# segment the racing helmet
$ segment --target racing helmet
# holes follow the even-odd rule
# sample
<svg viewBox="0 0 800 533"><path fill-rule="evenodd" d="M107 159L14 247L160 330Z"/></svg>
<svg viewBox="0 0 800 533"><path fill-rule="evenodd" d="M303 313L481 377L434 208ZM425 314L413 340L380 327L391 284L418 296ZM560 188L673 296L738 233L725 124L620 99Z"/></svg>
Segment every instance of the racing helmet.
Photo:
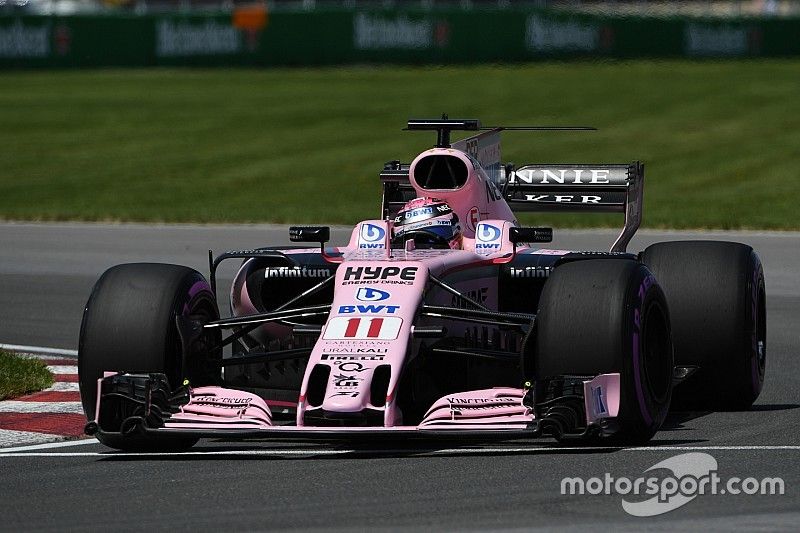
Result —
<svg viewBox="0 0 800 533"><path fill-rule="evenodd" d="M396 248L405 246L406 241L413 240L416 248L441 249L462 249L462 232L458 217L447 203L437 198L421 197L407 202L400 210L394 220L394 233L391 245Z"/></svg>

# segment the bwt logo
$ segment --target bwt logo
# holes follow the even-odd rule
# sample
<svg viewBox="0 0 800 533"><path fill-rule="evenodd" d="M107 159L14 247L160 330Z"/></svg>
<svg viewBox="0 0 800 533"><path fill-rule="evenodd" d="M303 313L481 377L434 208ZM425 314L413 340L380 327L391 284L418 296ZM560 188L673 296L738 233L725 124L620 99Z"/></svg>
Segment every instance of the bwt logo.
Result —
<svg viewBox="0 0 800 533"><path fill-rule="evenodd" d="M386 300L390 297L390 293L385 291L369 287L363 287L358 289L356 295L356 299L360 301L370 302L374 302Z"/></svg>
<svg viewBox="0 0 800 533"><path fill-rule="evenodd" d="M360 236L360 240L364 242L359 242L359 248L382 248L385 246L384 239L386 233L384 228L371 224L365 223L361 225Z"/></svg>
<svg viewBox="0 0 800 533"><path fill-rule="evenodd" d="M405 218L407 219L416 217L424 215L428 215L433 214L433 207L424 207L422 208L418 208L407 212Z"/></svg>
<svg viewBox="0 0 800 533"><path fill-rule="evenodd" d="M400 307L399 305L347 305L339 307L339 314L351 314L355 313L370 314L370 313L374 314L384 312L391 314L395 313Z"/></svg>
<svg viewBox="0 0 800 533"><path fill-rule="evenodd" d="M487 224L481 224L478 231L477 236L480 241L484 242L488 242L493 241L499 238L501 233L500 229L494 226Z"/></svg>
<svg viewBox="0 0 800 533"><path fill-rule="evenodd" d="M487 224L479 224L476 234L477 239L476 250L495 250L500 248L500 243L496 241L501 237L501 230L495 226Z"/></svg>

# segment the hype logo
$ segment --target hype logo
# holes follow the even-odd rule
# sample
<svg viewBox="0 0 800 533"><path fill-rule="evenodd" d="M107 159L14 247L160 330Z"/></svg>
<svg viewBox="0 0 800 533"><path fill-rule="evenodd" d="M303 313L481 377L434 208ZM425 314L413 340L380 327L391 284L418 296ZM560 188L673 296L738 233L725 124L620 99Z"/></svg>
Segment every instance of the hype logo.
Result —
<svg viewBox="0 0 800 533"><path fill-rule="evenodd" d="M384 238L386 233L384 228L373 224L363 223L360 230L359 248L369 248L373 249L385 247Z"/></svg>
<svg viewBox="0 0 800 533"><path fill-rule="evenodd" d="M363 287L358 289L356 295L356 299L360 301L371 302L383 301L390 297L390 293L377 289L369 287Z"/></svg>

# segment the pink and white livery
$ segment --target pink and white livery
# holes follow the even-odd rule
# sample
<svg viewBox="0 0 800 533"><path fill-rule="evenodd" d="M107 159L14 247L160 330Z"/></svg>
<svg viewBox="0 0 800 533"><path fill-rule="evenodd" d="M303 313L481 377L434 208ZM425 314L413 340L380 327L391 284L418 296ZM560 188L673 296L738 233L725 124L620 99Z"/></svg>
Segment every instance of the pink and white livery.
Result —
<svg viewBox="0 0 800 533"><path fill-rule="evenodd" d="M577 439L601 442L642 443L659 430L671 405L693 409L748 407L757 397L763 384L766 352L764 279L759 257L746 245L720 242L673 242L654 244L638 255L625 250L640 222L644 171L641 164L526 165L516 169L500 160L500 127L483 128L477 120L442 120L409 120L408 129L437 131L437 146L421 153L409 164L387 162L380 176L384 193L379 217L356 224L346 246L330 247L328 227L290 227L290 240L304 245L227 252L210 260L210 282L191 268L162 264L125 264L108 269L97 283L86 306L80 335L79 370L87 433L116 449L189 447L201 437L284 439L447 438L500 439L551 436L561 442ZM540 247L553 239L551 228L521 227L513 211L614 211L624 214L625 226L609 251L571 251ZM230 289L230 317L220 319L215 293L217 265L228 259L243 260ZM451 144L453 130L475 131L473 136Z"/></svg>

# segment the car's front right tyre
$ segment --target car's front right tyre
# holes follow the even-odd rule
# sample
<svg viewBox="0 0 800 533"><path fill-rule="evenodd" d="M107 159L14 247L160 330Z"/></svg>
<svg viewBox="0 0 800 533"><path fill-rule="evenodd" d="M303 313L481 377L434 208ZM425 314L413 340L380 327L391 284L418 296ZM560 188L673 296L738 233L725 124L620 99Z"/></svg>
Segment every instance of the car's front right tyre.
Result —
<svg viewBox="0 0 800 533"><path fill-rule="evenodd" d="M173 388L188 378L193 385L211 385L219 379L221 350L215 348L219 333L204 334L185 347L177 325L178 318L201 323L219 318L216 301L209 285L200 273L188 267L166 264L134 263L119 265L108 269L96 283L84 310L79 343L78 358L79 383L84 411L88 420L94 421L97 401L97 381L105 372L154 373L164 374ZM174 449L193 445L198 439L152 439L139 434L125 435L106 434L97 433L98 440L111 447L126 450L159 449Z"/></svg>

